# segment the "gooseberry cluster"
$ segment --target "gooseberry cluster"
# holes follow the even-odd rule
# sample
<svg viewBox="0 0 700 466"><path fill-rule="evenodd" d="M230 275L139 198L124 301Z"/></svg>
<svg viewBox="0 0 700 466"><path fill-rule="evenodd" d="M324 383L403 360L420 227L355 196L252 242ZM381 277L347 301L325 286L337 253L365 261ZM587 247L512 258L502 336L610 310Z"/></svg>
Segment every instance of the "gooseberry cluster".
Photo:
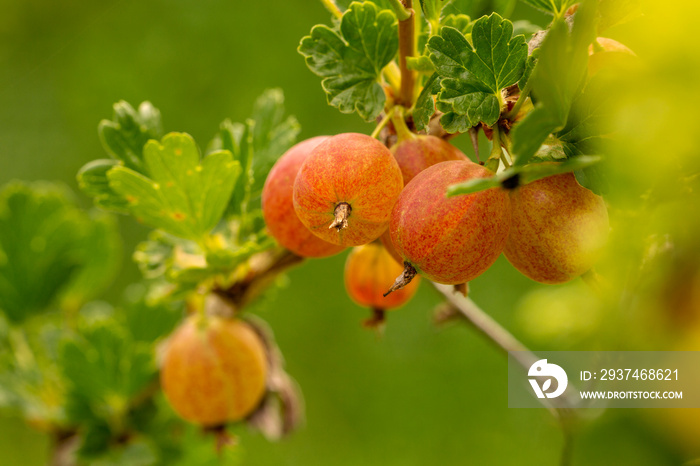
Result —
<svg viewBox="0 0 700 466"><path fill-rule="evenodd" d="M470 159L446 140L433 136L411 132L403 119L394 121L398 140L389 148L370 136L353 133L313 138L297 144L281 157L267 178L262 195L263 214L270 232L282 246L304 257L330 256L349 246L356 247L348 258L345 273L346 289L355 301L374 310L373 323L380 322L384 310L401 305L412 296L414 289L398 298L391 295L409 285L417 274L437 283L458 285L469 282L487 270L502 253L522 274L542 283L564 283L588 271L596 261L606 238L608 227L607 211L602 198L580 185L572 173L550 176L510 190L502 186L461 196L447 197L448 187L457 183L495 176L492 171ZM393 270L395 281L388 280L387 275Z"/></svg>

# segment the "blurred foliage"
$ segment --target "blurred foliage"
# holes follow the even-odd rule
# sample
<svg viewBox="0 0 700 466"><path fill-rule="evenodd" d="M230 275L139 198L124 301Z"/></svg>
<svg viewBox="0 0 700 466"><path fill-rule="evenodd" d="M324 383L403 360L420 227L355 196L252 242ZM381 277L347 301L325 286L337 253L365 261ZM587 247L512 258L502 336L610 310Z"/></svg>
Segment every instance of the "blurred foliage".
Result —
<svg viewBox="0 0 700 466"><path fill-rule="evenodd" d="M91 216L77 209L69 194L63 186L39 183L32 185L15 183L6 186L0 193L0 311L15 323L20 323L31 315L49 310L52 306L69 311L75 311L88 300L96 296L110 284L119 266L121 253L121 241L116 232L113 219L98 215Z"/></svg>

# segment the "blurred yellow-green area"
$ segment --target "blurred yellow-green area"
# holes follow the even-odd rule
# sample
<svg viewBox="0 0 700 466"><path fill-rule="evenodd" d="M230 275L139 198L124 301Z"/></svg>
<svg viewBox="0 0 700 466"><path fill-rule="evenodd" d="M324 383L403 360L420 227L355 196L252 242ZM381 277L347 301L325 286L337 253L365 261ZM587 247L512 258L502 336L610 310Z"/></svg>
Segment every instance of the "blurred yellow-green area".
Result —
<svg viewBox="0 0 700 466"><path fill-rule="evenodd" d="M328 23L329 16L320 3L312 0L235 1L35 0L0 0L0 185L12 180L57 180L69 185L87 209L91 202L77 191L75 173L85 162L105 156L96 132L97 122L112 115L111 105L122 98L134 104L148 99L161 110L166 131L186 131L204 146L225 117L239 122L248 115L254 100L265 88L284 88L287 110L302 123L301 138L352 131L371 133L372 126L328 106L319 83L296 50L299 41L316 23ZM277 444L243 430L240 440L245 465L557 465L563 440L556 422L546 410L520 410L507 408L506 357L475 331L464 324L437 329L430 319L440 297L424 282L415 300L390 314L385 334L380 337L359 324L368 315L345 295L342 277L344 255L309 262L289 273L289 284L259 313L272 326L290 372L303 388L307 423L290 438ZM503 259L470 285L474 301L534 350L700 350L700 216L696 119L699 101L700 55L695 38L700 7L696 1L640 2L643 16L609 29L606 34L632 48L639 62L621 67L611 85L607 174L612 232L611 246L598 271L604 282L601 296L579 280L560 286L539 285L522 276ZM586 414L575 444L574 465L676 465L700 457L700 413L688 409L663 411L612 410ZM50 440L14 417L0 419L0 465L45 465ZM126 285L141 278L129 255L148 230L127 217L119 219L126 244L123 269L106 299L117 299ZM511 19L526 19L546 28L548 17L520 2ZM454 142L468 152L468 137L462 136Z"/></svg>

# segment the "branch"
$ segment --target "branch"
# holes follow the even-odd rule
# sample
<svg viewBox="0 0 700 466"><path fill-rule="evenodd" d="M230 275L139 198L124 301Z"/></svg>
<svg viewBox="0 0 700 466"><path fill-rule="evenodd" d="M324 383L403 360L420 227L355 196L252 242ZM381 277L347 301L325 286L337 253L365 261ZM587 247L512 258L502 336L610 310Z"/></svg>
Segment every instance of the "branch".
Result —
<svg viewBox="0 0 700 466"><path fill-rule="evenodd" d="M305 259L287 250L269 250L251 259L249 273L226 288L216 288L212 291L228 304L233 306L234 312L240 310L262 293L279 275L285 272L290 268L304 261Z"/></svg>
<svg viewBox="0 0 700 466"><path fill-rule="evenodd" d="M480 308L473 301L457 291L453 286L432 283L435 288L444 296L449 304L459 315L472 324L474 328L487 338L490 342L507 355L511 352L513 357L526 372L539 358L524 345ZM573 435L576 425L576 416L572 410L575 404L571 398L568 388L560 397L553 399L538 399L543 406L548 409L559 422L564 434L564 442L561 460L561 466L570 465L573 445Z"/></svg>
<svg viewBox="0 0 700 466"><path fill-rule="evenodd" d="M337 5L336 5L334 0L321 0L324 6L334 17L338 19L342 18L343 13L340 10Z"/></svg>
<svg viewBox="0 0 700 466"><path fill-rule="evenodd" d="M401 73L401 83L398 103L403 105L407 108L412 107L415 85L415 72L407 67L407 57L411 57L415 55L414 51L415 47L415 29L414 12L412 8L412 0L404 0L409 14L407 18L400 19L398 28L399 32L399 65Z"/></svg>

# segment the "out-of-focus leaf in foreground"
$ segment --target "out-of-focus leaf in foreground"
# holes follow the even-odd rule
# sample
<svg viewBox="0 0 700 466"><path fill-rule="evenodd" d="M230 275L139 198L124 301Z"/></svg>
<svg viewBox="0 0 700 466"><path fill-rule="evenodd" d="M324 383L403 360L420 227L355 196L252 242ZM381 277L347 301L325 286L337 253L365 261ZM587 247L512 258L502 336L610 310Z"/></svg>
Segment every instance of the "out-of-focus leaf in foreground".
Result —
<svg viewBox="0 0 700 466"><path fill-rule="evenodd" d="M47 310L53 305L74 309L79 308L83 303L99 294L111 281L120 262L121 244L115 230L116 226L110 218L101 216L93 217L75 207L68 192L60 186L48 184L36 183L30 185L15 183L7 186L0 194L0 309L13 322L21 322L31 315Z"/></svg>

